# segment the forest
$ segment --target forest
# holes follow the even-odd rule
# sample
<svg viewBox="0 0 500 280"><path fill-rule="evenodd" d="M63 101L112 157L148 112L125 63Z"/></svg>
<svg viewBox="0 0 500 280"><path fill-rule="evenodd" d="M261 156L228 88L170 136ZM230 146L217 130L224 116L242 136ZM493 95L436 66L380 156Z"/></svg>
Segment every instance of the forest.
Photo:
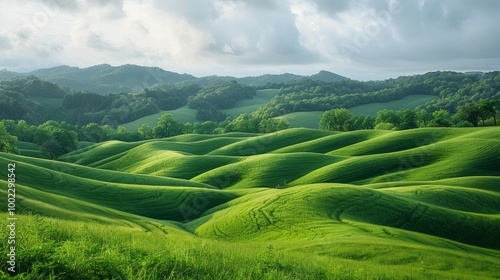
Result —
<svg viewBox="0 0 500 280"><path fill-rule="evenodd" d="M287 83L270 83L257 87L240 84L235 81L213 83L205 86L194 84L181 85L159 84L133 92L122 92L110 94L102 94L86 91L78 91L31 76L14 78L0 82L0 136L1 142L0 151L18 152L16 141L36 143L47 158L54 158L77 149L79 142L100 142L108 140L135 141L175 136L181 134L219 134L229 132L267 133L290 128L289 122L279 116L293 112L324 111L317 127L324 130L347 131L366 129L401 130L422 127L485 126L498 124L496 118L500 108L500 72L470 74L451 72L431 72L426 74L403 77L381 81L370 81L366 82L347 80L329 82L307 79L294 80ZM417 107L400 110L380 110L376 117L352 114L348 109L359 105L397 100L408 95L432 95L438 97ZM197 110L197 122L180 123L173 114L166 113L161 115L156 126L152 127L144 124L134 131L128 131L122 124L162 111L176 109L184 106ZM254 98L256 90L264 88L279 88L278 94L266 104L255 111L233 116L228 116L220 110L234 107L241 100Z"/></svg>

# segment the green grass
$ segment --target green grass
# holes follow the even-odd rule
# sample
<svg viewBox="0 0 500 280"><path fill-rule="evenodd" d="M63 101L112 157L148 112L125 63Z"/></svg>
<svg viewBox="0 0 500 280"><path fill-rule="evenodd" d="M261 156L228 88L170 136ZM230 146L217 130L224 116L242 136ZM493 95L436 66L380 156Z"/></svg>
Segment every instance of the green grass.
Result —
<svg viewBox="0 0 500 280"><path fill-rule="evenodd" d="M247 139L213 150L210 154L217 155L245 156L268 153L290 145L297 144L306 141L308 141L333 134L333 132L299 128L294 129L289 129Z"/></svg>
<svg viewBox="0 0 500 280"><path fill-rule="evenodd" d="M156 126L160 116L166 113L172 114L174 118L178 120L182 123L188 122L192 123L199 122L196 118L196 110L184 106L177 109L164 111L150 115L122 125L129 131L136 131L142 124L146 124L152 127ZM277 95L278 91L277 89L268 89L266 90L259 90L254 98L241 100L236 104L234 108L221 110L223 112L233 117L243 113L250 113L256 110L270 101L273 97Z"/></svg>
<svg viewBox="0 0 500 280"><path fill-rule="evenodd" d="M412 109L426 102L437 98L436 96L422 95L410 95L398 100L381 103L372 103L353 107L348 109L355 115L363 115L376 117L378 111L385 109L398 110L407 108ZM193 123L198 121L196 118L196 110L184 106L175 110L164 111L144 117L129 123L123 124L124 127L131 131L137 130L142 124L146 124L152 127L156 126L159 117L166 113L171 113L174 118L184 123L189 122ZM267 103L278 94L278 89L268 89L266 90L259 90L254 98L241 100L236 104L234 108L221 110L226 114L234 117L243 113L250 113L255 111ZM320 118L323 112L321 111L313 111L309 112L296 112L277 117L286 119L290 124L290 128L306 128L317 129Z"/></svg>
<svg viewBox="0 0 500 280"><path fill-rule="evenodd" d="M398 100L380 103L372 103L348 108L351 113L355 115L359 115L376 117L378 111L385 109L394 110L409 109L413 109L426 102L437 98L436 96L422 95L410 95ZM311 111L309 112L296 112L283 115L277 118L285 118L290 124L290 128L310 128L317 129L323 111Z"/></svg>
<svg viewBox="0 0 500 280"><path fill-rule="evenodd" d="M433 100L438 98L438 96L424 95L410 95L397 100L380 103L373 103L362 105L357 106L349 108L350 112L356 115L360 115L376 117L378 111L386 109L391 110L411 109L415 109L416 107L425 103L428 101Z"/></svg>
<svg viewBox="0 0 500 280"><path fill-rule="evenodd" d="M321 116L324 113L321 111L313 111L309 112L296 112L283 115L277 118L282 118L286 119L289 123L291 128L302 128L300 127L306 128L317 129L318 127Z"/></svg>
<svg viewBox="0 0 500 280"><path fill-rule="evenodd" d="M311 129L291 129L263 135L243 133L216 135L187 135L130 143L111 141L93 145L85 145L57 161L0 153L0 166L6 166L10 162L16 162L16 208L23 223L19 236L20 279L177 279L494 279L500 278L500 144L500 128L426 128L403 131L380 131L330 132ZM0 176L0 194L6 198L5 169ZM34 148L24 143L23 151ZM6 271L6 263L2 263L2 273ZM4 221L7 213L0 213Z"/></svg>
<svg viewBox="0 0 500 280"><path fill-rule="evenodd" d="M122 124L127 130L132 131L136 131L142 124L146 124L152 128L156 126L160 117L164 114L168 113L172 114L174 118L182 123L190 122L193 123L197 121L196 116L196 110L188 108L186 105L182 107L174 110L161 111L157 113L140 118L134 121L128 123Z"/></svg>
<svg viewBox="0 0 500 280"><path fill-rule="evenodd" d="M300 242L291 241L285 244L277 244L273 242L250 243L246 242L223 242L215 240L198 238L184 233L173 227L151 222L148 228L105 225L94 222L74 222L28 215L18 217L23 220L24 230L18 237L19 243L23 245L18 257L21 274L12 279L118 279L367 279L414 279L418 274L430 279L469 279L491 279L498 276L497 260L474 249L468 253L460 253L453 249L437 250L431 246L425 246L421 248L407 247L397 243L373 243L362 252L358 250L360 244L355 241L346 242L339 246L330 240L319 240L308 242L306 246ZM1 263L1 274L6 272L6 263ZM478 270L475 274L463 273L470 269ZM1 218L5 220L6 214L0 214ZM311 253L320 251L322 254Z"/></svg>
<svg viewBox="0 0 500 280"><path fill-rule="evenodd" d="M32 157L43 158L48 158L40 151L39 146L33 143L28 142L18 141L18 143L17 145L19 150L19 154Z"/></svg>
<svg viewBox="0 0 500 280"><path fill-rule="evenodd" d="M237 102L234 108L221 110L225 113L230 116L234 117L241 114L246 113L250 113L255 111L261 107L266 104L278 94L279 89L268 89L264 90L259 90L256 92L256 96L251 99L245 99Z"/></svg>
<svg viewBox="0 0 500 280"><path fill-rule="evenodd" d="M290 182L311 171L323 166L342 160L344 158L319 154L303 153L294 153L292 154L283 154L279 155L267 154L248 157L244 160L230 164L211 170L193 178L192 181L204 183L215 186L219 188L224 188L228 187L235 188L275 187L284 187Z"/></svg>

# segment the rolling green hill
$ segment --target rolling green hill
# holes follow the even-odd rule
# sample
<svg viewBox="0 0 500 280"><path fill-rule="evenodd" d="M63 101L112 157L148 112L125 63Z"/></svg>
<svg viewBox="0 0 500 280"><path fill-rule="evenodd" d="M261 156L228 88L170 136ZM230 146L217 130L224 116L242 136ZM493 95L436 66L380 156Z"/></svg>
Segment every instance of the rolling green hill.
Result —
<svg viewBox="0 0 500 280"><path fill-rule="evenodd" d="M24 249L18 260L33 265L21 268L27 277L58 275L63 279L104 279L196 279L203 278L226 279L496 279L500 277L500 128L426 128L402 131L378 131L332 132L309 129L291 129L264 135L241 133L214 135L187 135L130 143L111 141L84 147L53 161L20 155L0 154L0 166L15 161L17 214L25 225L18 238ZM3 172L0 182L2 196L7 196L7 182Z"/></svg>

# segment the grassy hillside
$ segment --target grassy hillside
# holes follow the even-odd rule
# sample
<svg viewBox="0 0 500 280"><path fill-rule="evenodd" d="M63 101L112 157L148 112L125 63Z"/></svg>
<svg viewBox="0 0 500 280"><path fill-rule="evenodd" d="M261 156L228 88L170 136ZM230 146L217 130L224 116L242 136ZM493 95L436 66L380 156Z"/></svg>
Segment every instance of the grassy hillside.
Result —
<svg viewBox="0 0 500 280"><path fill-rule="evenodd" d="M174 118L178 120L182 123L190 122L191 123L198 121L196 118L196 110L188 108L186 105L182 107L174 110L160 111L160 112L143 117L131 122L123 124L126 129L130 131L136 131L142 124L146 124L152 127L156 126L161 115L168 113L172 114Z"/></svg>
<svg viewBox="0 0 500 280"><path fill-rule="evenodd" d="M178 120L182 123L190 122L191 123L197 122L196 115L196 110L183 105L183 107L173 110L164 111L141 118L123 125L127 130L134 131L138 129L142 124L146 124L152 127L156 126L160 116L166 113L172 114L174 118ZM268 102L277 94L278 90L274 89L268 89L266 90L258 90L255 97L251 99L245 99L237 103L234 108L221 110L226 114L233 117L243 113L250 113L256 110Z"/></svg>
<svg viewBox="0 0 500 280"><path fill-rule="evenodd" d="M286 119L289 123L291 128L298 128L302 127L305 128L317 129L319 127L319 123L321 116L324 113L321 111L312 111L310 112L297 112L286 114L282 116L281 116L277 118L282 118Z"/></svg>
<svg viewBox="0 0 500 280"><path fill-rule="evenodd" d="M438 99L438 96L426 95L410 95L397 100L380 103L372 103L364 105L357 106L349 108L352 113L356 115L362 115L376 117L378 111L385 109L391 110L414 109L418 106L424 104L428 101Z"/></svg>
<svg viewBox="0 0 500 280"><path fill-rule="evenodd" d="M372 103L348 108L350 112L356 115L360 115L376 117L378 111L385 109L391 110L410 109L414 109L418 106L430 101L438 98L437 96L423 95L410 95L398 100L380 103ZM317 129L323 111L312 111L310 112L296 112L277 117L286 119L290 124L290 128L298 128L300 127Z"/></svg>
<svg viewBox="0 0 500 280"><path fill-rule="evenodd" d="M234 108L221 110L226 114L230 116L234 117L243 113L250 113L255 111L267 103L272 99L278 94L278 89L267 89L265 90L259 90L256 92L256 96L251 99L245 99L238 102L237 103Z"/></svg>
<svg viewBox="0 0 500 280"><path fill-rule="evenodd" d="M437 99L437 96L423 95L410 95L398 100L381 103L374 103L352 107L348 109L355 115L365 115L376 117L378 111L383 109L398 110L406 108L412 109L431 100ZM166 113L172 114L174 118L183 123L189 122L193 123L198 121L196 118L196 110L184 106L174 110L164 111L141 118L122 125L132 132L138 129L142 124L146 124L152 127L156 126L159 117ZM272 98L278 94L278 89L257 90L256 97L249 99L245 99L237 103L234 108L221 110L226 114L233 117L243 113L250 113L255 111L269 102ZM286 119L290 124L290 128L310 128L314 129L318 128L318 124L323 111L312 111L310 112L296 112L277 117Z"/></svg>
<svg viewBox="0 0 500 280"><path fill-rule="evenodd" d="M53 273L63 278L180 279L212 278L217 279L495 279L500 277L500 139L500 128L431 128L402 131L379 131L331 132L309 129L292 129L264 135L237 133L221 135L188 135L131 143L112 141L85 147L55 161L0 153L0 165L16 162L17 203L18 213L33 213L21 216L26 226L19 237L24 247L20 262L37 265L21 267L25 274L49 277ZM7 183L3 174L0 183L2 196L6 196Z"/></svg>

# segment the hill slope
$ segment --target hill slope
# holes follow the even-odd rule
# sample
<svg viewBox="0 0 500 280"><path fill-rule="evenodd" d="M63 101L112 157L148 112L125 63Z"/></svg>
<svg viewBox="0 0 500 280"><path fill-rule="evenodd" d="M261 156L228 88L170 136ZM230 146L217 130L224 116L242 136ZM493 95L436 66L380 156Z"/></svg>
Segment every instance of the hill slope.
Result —
<svg viewBox="0 0 500 280"><path fill-rule="evenodd" d="M290 129L271 134L185 135L165 139L128 143L113 141L87 147L62 157L64 163L0 153L0 163L17 162L18 209L66 220L95 221L99 223L151 229L162 236L162 229L180 237L181 242L197 242L188 240L214 240L250 250L272 243L277 252L282 251L319 271L312 261L327 267L320 279L340 269L351 279L376 277L393 279L420 278L492 279L500 277L500 190L500 128L420 129L402 131L360 131L344 133L304 129ZM288 257L276 255L272 246L270 250L274 278L286 279L278 263L289 265L292 272L299 264L290 264ZM365 274L356 274L351 266L366 268ZM2 194L6 194L7 182L1 180ZM203 254L194 257L203 264ZM252 256L249 264L261 257ZM396 269L398 274L385 274ZM209 242L211 248L221 248ZM333 268L335 262L341 268Z"/></svg>

